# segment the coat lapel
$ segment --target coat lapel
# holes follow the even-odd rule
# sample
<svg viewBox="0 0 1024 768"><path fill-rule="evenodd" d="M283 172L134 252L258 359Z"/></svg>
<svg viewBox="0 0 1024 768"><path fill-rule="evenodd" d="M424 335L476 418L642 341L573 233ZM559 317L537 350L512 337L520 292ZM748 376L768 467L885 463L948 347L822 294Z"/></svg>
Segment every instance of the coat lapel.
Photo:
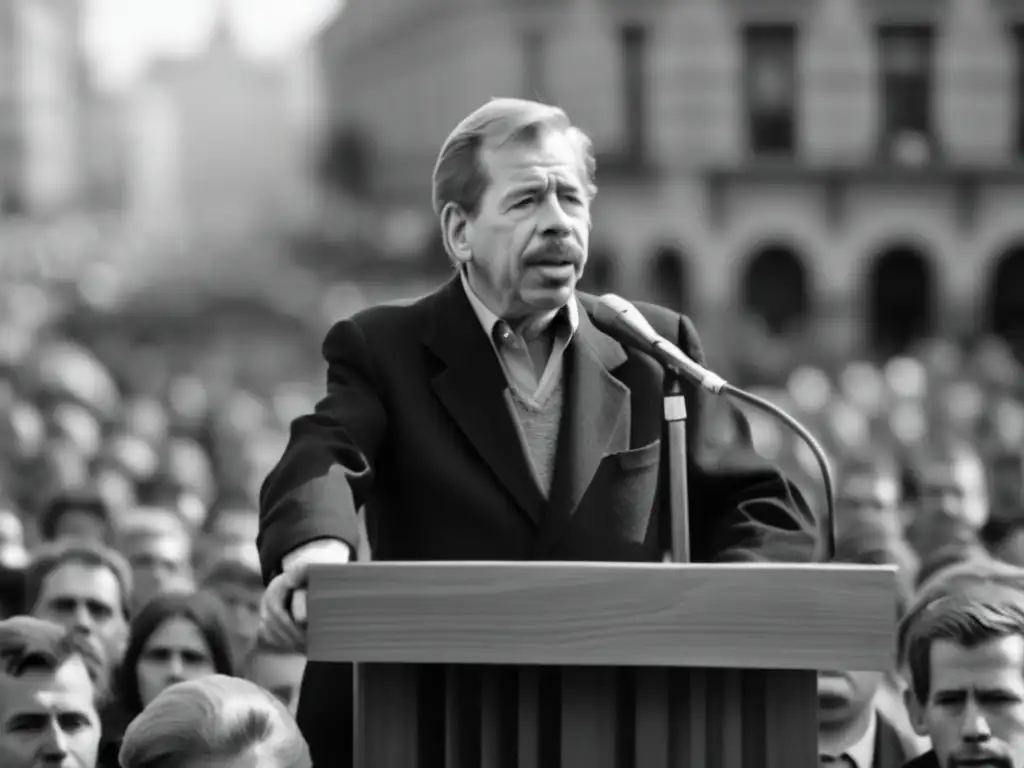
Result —
<svg viewBox="0 0 1024 768"><path fill-rule="evenodd" d="M471 306L458 276L437 293L438 305L425 331L424 342L445 363L445 367L433 380L434 391L482 459L530 519L537 523L542 519L545 500L534 478L505 397L507 382L492 345Z"/></svg>
<svg viewBox="0 0 1024 768"><path fill-rule="evenodd" d="M564 374L564 403L549 505L543 523L541 549L551 545L561 536L590 484L604 456L628 449L630 426L629 389L610 372L628 359L622 346L594 326L583 306L579 304L579 326L566 352Z"/></svg>

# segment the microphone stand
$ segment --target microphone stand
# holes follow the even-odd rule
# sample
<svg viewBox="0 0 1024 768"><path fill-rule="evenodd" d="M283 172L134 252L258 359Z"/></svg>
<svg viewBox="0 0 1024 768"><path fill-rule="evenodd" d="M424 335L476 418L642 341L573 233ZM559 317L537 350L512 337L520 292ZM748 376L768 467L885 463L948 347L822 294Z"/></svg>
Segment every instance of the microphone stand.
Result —
<svg viewBox="0 0 1024 768"><path fill-rule="evenodd" d="M663 431L667 446L668 497L670 506L671 548L665 555L665 562L688 563L691 559L690 533L688 499L688 470L686 436L687 407L680 377L666 368L664 380L664 412Z"/></svg>

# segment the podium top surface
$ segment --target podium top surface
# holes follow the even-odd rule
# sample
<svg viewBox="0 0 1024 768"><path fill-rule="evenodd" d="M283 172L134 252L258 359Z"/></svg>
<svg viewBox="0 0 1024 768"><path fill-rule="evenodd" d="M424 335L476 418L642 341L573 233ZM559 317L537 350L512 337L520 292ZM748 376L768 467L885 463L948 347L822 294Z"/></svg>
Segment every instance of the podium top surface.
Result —
<svg viewBox="0 0 1024 768"><path fill-rule="evenodd" d="M688 564L379 562L312 568L309 598L309 659L374 663L444 663L804 669L884 670L892 667L896 616L895 567L823 564Z"/></svg>

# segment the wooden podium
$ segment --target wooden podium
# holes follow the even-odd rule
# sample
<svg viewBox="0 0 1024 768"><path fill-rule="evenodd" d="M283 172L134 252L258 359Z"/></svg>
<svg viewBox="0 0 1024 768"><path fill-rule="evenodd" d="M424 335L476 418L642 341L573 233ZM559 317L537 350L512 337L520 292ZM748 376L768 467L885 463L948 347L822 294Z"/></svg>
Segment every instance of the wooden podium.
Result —
<svg viewBox="0 0 1024 768"><path fill-rule="evenodd" d="M891 668L896 617L895 568L882 566L750 564L722 565L563 563L380 563L317 568L311 577L309 658L320 661L355 662L355 767L364 768L805 768L816 765L816 669L879 670Z"/></svg>

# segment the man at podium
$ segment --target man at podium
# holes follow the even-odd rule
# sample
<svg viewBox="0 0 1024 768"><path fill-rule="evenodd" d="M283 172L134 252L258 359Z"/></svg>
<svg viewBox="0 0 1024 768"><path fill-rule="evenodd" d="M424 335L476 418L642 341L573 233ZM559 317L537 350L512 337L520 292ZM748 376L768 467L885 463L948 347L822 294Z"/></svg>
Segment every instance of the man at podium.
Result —
<svg viewBox="0 0 1024 768"><path fill-rule="evenodd" d="M262 486L258 543L267 590L263 607L265 631L281 640L301 641L303 628L288 611L290 596L304 585L310 563L347 563L361 543L358 510L363 509L374 560L490 560L659 561L669 548L668 498L662 487L663 370L654 360L601 332L592 321L596 298L575 290L587 263L596 166L590 140L557 107L516 99L493 99L463 119L443 144L433 173L433 204L454 270L453 278L435 292L407 305L374 307L334 325L322 346L328 366L327 394L312 414L295 419L288 448ZM722 470L702 465L694 448L704 410L696 387L685 384L691 447L688 469L692 560L702 562L812 559L815 548L814 526L805 502L779 472L765 465ZM700 363L704 352L689 318L659 306L637 305L654 329ZM310 664L305 678L337 696L321 665ZM299 722L312 691L307 684L300 703ZM315 753L316 737L305 729Z"/></svg>

